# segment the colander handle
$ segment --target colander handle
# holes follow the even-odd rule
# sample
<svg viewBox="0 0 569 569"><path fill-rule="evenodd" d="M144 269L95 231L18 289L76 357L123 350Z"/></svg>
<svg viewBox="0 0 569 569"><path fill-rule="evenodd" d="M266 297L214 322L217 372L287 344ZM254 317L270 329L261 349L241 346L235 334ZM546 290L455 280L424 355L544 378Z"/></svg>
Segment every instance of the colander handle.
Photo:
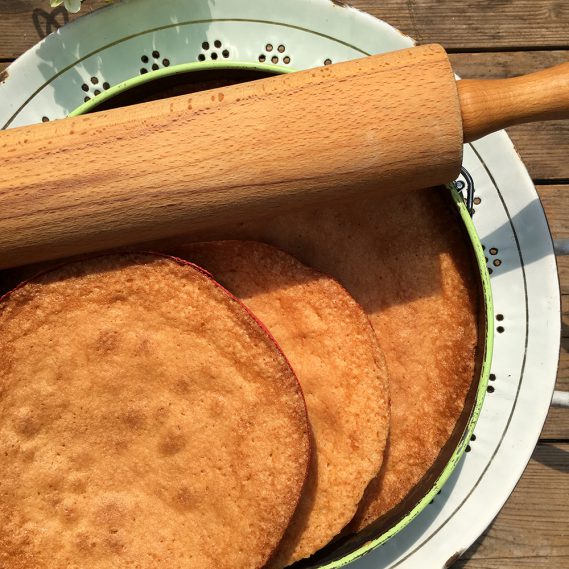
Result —
<svg viewBox="0 0 569 569"><path fill-rule="evenodd" d="M461 80L457 82L463 125L464 141L469 142L506 127L522 123L569 118L569 62L522 76L505 79L487 80Z"/></svg>
<svg viewBox="0 0 569 569"><path fill-rule="evenodd" d="M553 394L551 405L555 407L569 408L569 392L559 391L561 390L555 390Z"/></svg>

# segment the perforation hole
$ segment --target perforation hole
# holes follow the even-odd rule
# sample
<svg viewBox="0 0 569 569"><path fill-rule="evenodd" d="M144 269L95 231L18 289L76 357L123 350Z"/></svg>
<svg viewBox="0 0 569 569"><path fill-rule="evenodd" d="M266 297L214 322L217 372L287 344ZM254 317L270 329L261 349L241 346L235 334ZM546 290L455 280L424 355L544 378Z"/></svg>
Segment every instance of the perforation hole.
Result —
<svg viewBox="0 0 569 569"><path fill-rule="evenodd" d="M495 259L493 262L493 264L495 267L499 267L502 263L503 262L499 259Z"/></svg>
<svg viewBox="0 0 569 569"><path fill-rule="evenodd" d="M498 326L497 328L497 332L501 334L505 331L505 328L502 326Z"/></svg>
<svg viewBox="0 0 569 569"><path fill-rule="evenodd" d="M223 47L222 40L217 39L211 44L207 41L202 42L201 46L203 51L198 56L198 61L204 61L209 58L212 60L216 60L221 57L229 58L231 52L227 48L220 52L215 51L212 49L219 49Z"/></svg>
<svg viewBox="0 0 569 569"><path fill-rule="evenodd" d="M332 64L332 60L329 58L328 58L324 60L324 65L330 65Z"/></svg>
<svg viewBox="0 0 569 569"><path fill-rule="evenodd" d="M492 373L489 376L489 380L491 381L495 381L496 379L496 375Z"/></svg>
<svg viewBox="0 0 569 569"><path fill-rule="evenodd" d="M474 434L473 433L470 439L471 441L475 441L476 439L476 435Z"/></svg>
<svg viewBox="0 0 569 569"><path fill-rule="evenodd" d="M475 197L473 200L474 205L480 205L482 200L481 199L480 197Z"/></svg>
<svg viewBox="0 0 569 569"><path fill-rule="evenodd" d="M89 80L80 85L84 95L82 98L83 102L88 102L94 97L101 94L102 90L106 90L110 88L110 83L96 76L92 76L88 79Z"/></svg>
<svg viewBox="0 0 569 569"><path fill-rule="evenodd" d="M48 122L51 120L46 116L42 116L42 122Z"/></svg>
<svg viewBox="0 0 569 569"><path fill-rule="evenodd" d="M494 386L490 385L487 388L487 392L490 393L494 393L495 391L495 390Z"/></svg>
<svg viewBox="0 0 569 569"><path fill-rule="evenodd" d="M498 253L498 249L494 247L491 247L489 251L491 255L496 255Z"/></svg>
<svg viewBox="0 0 569 569"><path fill-rule="evenodd" d="M496 318L499 321L503 321L504 319L504 318L503 314L498 314L497 313Z"/></svg>
<svg viewBox="0 0 569 569"><path fill-rule="evenodd" d="M286 54L286 48L285 44L280 44L276 47L271 43L267 43L264 48L266 53L259 55L259 61L263 62L267 61L267 58L270 57L269 61L275 65L281 62L286 65L290 64L291 60L290 55ZM274 50L279 53L274 53Z"/></svg>
<svg viewBox="0 0 569 569"><path fill-rule="evenodd" d="M467 453L471 452L471 448L470 445L467 445L465 449L466 454Z"/></svg>
<svg viewBox="0 0 569 569"><path fill-rule="evenodd" d="M160 59L161 55L158 50L153 50L150 55L145 54L141 55L140 60L147 65L140 69L140 74L144 74L149 72L150 70L155 71L159 70L162 67L166 67L170 65L170 60L166 58Z"/></svg>

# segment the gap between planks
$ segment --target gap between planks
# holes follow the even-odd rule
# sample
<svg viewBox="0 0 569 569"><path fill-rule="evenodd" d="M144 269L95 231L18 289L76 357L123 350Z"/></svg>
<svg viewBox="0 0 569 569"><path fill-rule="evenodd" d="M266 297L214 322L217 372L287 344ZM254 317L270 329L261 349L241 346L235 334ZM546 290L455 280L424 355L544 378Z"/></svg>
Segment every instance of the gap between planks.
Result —
<svg viewBox="0 0 569 569"><path fill-rule="evenodd" d="M559 0L519 0L482 3L476 0L359 0L351 0L349 4L384 20L422 43L434 42L443 44L447 49L473 51L556 48L569 47L569 5ZM16 57L51 31L62 25L67 20L75 20L78 15L68 15L61 7L51 8L48 0L1 0L0 5L0 58ZM105 5L105 0L86 0L79 17ZM336 9L343 10L341 2L335 1Z"/></svg>
<svg viewBox="0 0 569 569"><path fill-rule="evenodd" d="M565 47L569 46L569 5L558 0L523 0L482 3L476 0L373 0L350 0L350 4L386 21L422 43L437 42L450 49L482 50ZM0 5L0 57L15 57L40 39L40 35L64 22L66 17L72 20L62 9L50 7L49 0L1 0ZM104 0L88 0L83 6L81 15L104 5ZM342 2L335 1L335 8L343 11Z"/></svg>

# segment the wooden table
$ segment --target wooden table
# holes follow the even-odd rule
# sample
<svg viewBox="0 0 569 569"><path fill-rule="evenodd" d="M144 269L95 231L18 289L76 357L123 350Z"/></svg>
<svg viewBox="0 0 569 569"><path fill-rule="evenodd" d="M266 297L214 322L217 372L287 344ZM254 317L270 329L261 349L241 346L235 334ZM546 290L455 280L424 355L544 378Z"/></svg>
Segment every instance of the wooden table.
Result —
<svg viewBox="0 0 569 569"><path fill-rule="evenodd" d="M389 22L421 43L439 42L450 52L455 69L461 76L485 78L511 76L569 60L569 0L517 0L488 2L480 0L352 0L353 5ZM454 566L475 569L569 567L569 412L552 408L526 472L506 505L486 532ZM534 181L546 211L555 240L569 239L569 121L517 127L508 130ZM50 9L49 0L0 0L0 73L14 59L44 36L71 19L62 8ZM562 340L557 388L569 390L569 256L558 259L562 295L563 313ZM82 14L106 4L104 0L86 0Z"/></svg>

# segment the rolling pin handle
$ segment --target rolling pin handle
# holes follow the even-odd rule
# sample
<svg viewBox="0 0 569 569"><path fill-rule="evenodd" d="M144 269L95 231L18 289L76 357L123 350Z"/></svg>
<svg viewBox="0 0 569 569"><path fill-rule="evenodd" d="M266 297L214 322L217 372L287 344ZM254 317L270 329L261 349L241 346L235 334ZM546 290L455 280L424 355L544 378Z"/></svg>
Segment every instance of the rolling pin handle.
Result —
<svg viewBox="0 0 569 569"><path fill-rule="evenodd" d="M470 142L490 133L516 124L539 121L569 118L569 62L515 78L490 80L459 80L457 84L462 116L464 142Z"/></svg>

